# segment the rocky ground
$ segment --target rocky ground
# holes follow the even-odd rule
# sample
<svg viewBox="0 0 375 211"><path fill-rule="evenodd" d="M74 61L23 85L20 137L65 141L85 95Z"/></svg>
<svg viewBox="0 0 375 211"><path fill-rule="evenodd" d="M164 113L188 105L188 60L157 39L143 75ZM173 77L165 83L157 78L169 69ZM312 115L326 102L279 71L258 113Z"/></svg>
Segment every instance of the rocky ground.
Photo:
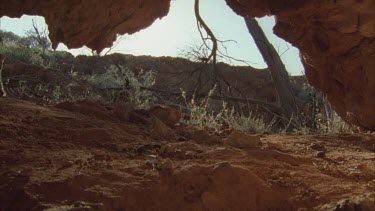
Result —
<svg viewBox="0 0 375 211"><path fill-rule="evenodd" d="M301 210L375 210L375 134L339 135L249 135L229 130L215 132L208 130L200 131L178 122L179 113L172 109L157 107L147 110L126 111L122 105L107 107L98 103L84 101L73 103L61 103L55 106L41 106L32 102L9 98L0 98L0 210Z"/></svg>

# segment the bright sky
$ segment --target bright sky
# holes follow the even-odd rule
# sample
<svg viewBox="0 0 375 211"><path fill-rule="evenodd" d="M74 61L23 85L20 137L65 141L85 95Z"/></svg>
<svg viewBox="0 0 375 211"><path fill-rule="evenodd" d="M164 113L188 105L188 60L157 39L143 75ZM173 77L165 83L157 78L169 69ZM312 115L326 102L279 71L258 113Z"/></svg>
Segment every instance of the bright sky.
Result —
<svg viewBox="0 0 375 211"><path fill-rule="evenodd" d="M201 42L199 34L197 29L193 6L195 0L172 0L169 15L160 20L156 20L152 26L132 35L126 35L116 47L113 52L117 52L136 55L168 56L181 56L181 51L196 42ZM201 15L208 25L214 32L217 38L221 40L235 40L237 43L227 43L226 46L230 56L247 61L254 67L259 68L263 68L267 67L253 40L246 27L243 17L236 15L226 4L224 0L206 0L200 2L200 11ZM282 55L282 59L288 71L293 75L298 75L302 74L304 68L300 60L299 51L288 43L274 35L272 29L275 24L274 17L265 17L258 20L269 40ZM1 18L1 27L0 29L13 32L17 34L22 35L32 27L32 19L36 17L26 16L19 19L13 19L6 17ZM57 50L69 50L73 55L82 54L89 54L88 50L84 48L78 49L67 49L65 45L60 44ZM42 27L45 26L44 18L37 17L38 26ZM245 64L232 61L233 65L243 65Z"/></svg>

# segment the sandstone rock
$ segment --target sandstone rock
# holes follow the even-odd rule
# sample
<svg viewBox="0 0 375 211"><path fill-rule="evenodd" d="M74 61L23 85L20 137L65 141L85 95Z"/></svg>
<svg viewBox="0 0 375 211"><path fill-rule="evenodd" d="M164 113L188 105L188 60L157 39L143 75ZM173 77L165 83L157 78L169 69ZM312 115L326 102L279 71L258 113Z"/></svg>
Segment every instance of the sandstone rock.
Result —
<svg viewBox="0 0 375 211"><path fill-rule="evenodd" d="M274 150L283 151L283 147L284 148L282 144L280 143L268 142L267 144L267 148L270 149Z"/></svg>
<svg viewBox="0 0 375 211"><path fill-rule="evenodd" d="M205 210L259 210L258 205L266 203L269 210L273 210L273 207L277 206L277 209L284 210L291 210L287 208L289 203L284 200L284 204L279 203L285 197L281 194L270 190L264 181L252 172L246 169L236 166L234 166L226 162L216 164L211 173L206 171L194 172L196 174L190 178L193 182L196 179L204 179L201 174L210 175L210 185L201 190L207 190L200 196Z"/></svg>
<svg viewBox="0 0 375 211"><path fill-rule="evenodd" d="M132 111L127 114L128 121L134 123L138 123L146 125L151 125L152 123L150 119L148 117L138 113L136 111Z"/></svg>
<svg viewBox="0 0 375 211"><path fill-rule="evenodd" d="M252 148L257 146L261 143L259 135L249 135L238 131L234 131L233 133L228 136L224 143L225 145L230 146L237 148L244 149Z"/></svg>
<svg viewBox="0 0 375 211"><path fill-rule="evenodd" d="M326 155L327 154L323 151L320 151L316 153L316 157L320 158L324 158Z"/></svg>
<svg viewBox="0 0 375 211"><path fill-rule="evenodd" d="M331 211L371 211L375 210L375 193L369 193L367 194L353 197L341 200L335 204L328 204L323 206L318 210Z"/></svg>
<svg viewBox="0 0 375 211"><path fill-rule="evenodd" d="M152 119L153 129L151 133L151 137L152 137L159 140L170 140L174 138L175 136L175 134L171 128L170 128L162 122L157 118L153 117Z"/></svg>
<svg viewBox="0 0 375 211"><path fill-rule="evenodd" d="M60 42L65 44L70 48L78 48L84 45L99 52L106 47L110 47L116 39L116 34L131 34L149 26L158 18L162 18L169 12L170 0L111 0L71 1L67 0L57 1L31 0L13 0L11 3L6 0L1 0L0 5L1 9L0 13L0 17L5 15L13 18L20 17L24 14L44 16L49 28L49 36L55 49Z"/></svg>
<svg viewBox="0 0 375 211"><path fill-rule="evenodd" d="M113 113L115 116L121 119L126 119L127 117L127 113L125 104L121 103L117 103L114 108Z"/></svg>
<svg viewBox="0 0 375 211"><path fill-rule="evenodd" d="M216 196L216 194L210 192L206 192L202 194L201 199L204 206L208 208L210 206L213 204L217 206L219 205L223 206L222 203L221 199Z"/></svg>
<svg viewBox="0 0 375 211"><path fill-rule="evenodd" d="M173 164L171 160L169 159L165 159L167 160L161 161L161 162L157 164L156 169L163 172L172 172L173 170Z"/></svg>
<svg viewBox="0 0 375 211"><path fill-rule="evenodd" d="M214 134L210 135L207 131L203 130L197 130L193 132L193 140L200 144L205 144L209 145L214 144L218 144L222 143L222 140L218 136Z"/></svg>
<svg viewBox="0 0 375 211"><path fill-rule="evenodd" d="M174 128L175 133L179 135L180 136L185 137L187 139L193 139L193 136L194 132L196 129L187 125L180 125Z"/></svg>
<svg viewBox="0 0 375 211"><path fill-rule="evenodd" d="M316 143L312 143L309 147L311 149L319 151L325 151L325 147L322 145Z"/></svg>
<svg viewBox="0 0 375 211"><path fill-rule="evenodd" d="M70 102L68 101L59 103L55 106L56 108L63 109L69 111L86 115L100 119L107 120L112 120L116 119L111 116L109 111L102 105L100 103L87 100L80 100L82 101Z"/></svg>
<svg viewBox="0 0 375 211"><path fill-rule="evenodd" d="M79 136L78 136L74 138L78 140L76 141L81 141L90 143L94 144L94 143L98 144L99 143L109 143L115 141L115 139L112 133L111 134L112 130L111 129L101 128L88 128L90 129L85 129L80 132Z"/></svg>
<svg viewBox="0 0 375 211"><path fill-rule="evenodd" d="M182 159L191 159L198 158L203 151L201 146L192 142L184 142L180 143L174 143L168 144L162 147L159 152L160 156L164 157L168 157Z"/></svg>
<svg viewBox="0 0 375 211"><path fill-rule="evenodd" d="M146 144L143 144L136 147L135 147L134 151L138 154L148 153L151 154L155 154L157 150L159 150L161 147L162 146L158 143L150 143Z"/></svg>
<svg viewBox="0 0 375 211"><path fill-rule="evenodd" d="M155 117L157 118L164 123L169 126L173 126L180 121L181 117L181 116L180 112L176 109L169 107L163 106L157 105L159 106L155 106L149 109L150 115Z"/></svg>

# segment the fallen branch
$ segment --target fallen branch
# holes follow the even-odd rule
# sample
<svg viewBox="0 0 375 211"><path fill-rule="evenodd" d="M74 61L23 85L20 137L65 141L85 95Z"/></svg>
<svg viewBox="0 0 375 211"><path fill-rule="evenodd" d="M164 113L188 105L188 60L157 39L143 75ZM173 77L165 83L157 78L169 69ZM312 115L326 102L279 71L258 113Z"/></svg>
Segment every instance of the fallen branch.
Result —
<svg viewBox="0 0 375 211"><path fill-rule="evenodd" d="M205 98L207 97L214 100L225 100L235 102L253 104L264 106L270 108L272 108L276 110L280 110L280 107L276 104L270 103L260 100L248 98L247 98L227 97L215 95L208 96L204 94L198 94L198 95L191 93L186 93L186 96L190 98L193 97L201 98ZM140 87L141 90L145 90L158 93L162 93L166 95L177 96L181 96L181 92L170 92L163 90L152 88L144 87ZM99 90L116 90L120 91L125 89L123 88L103 88Z"/></svg>

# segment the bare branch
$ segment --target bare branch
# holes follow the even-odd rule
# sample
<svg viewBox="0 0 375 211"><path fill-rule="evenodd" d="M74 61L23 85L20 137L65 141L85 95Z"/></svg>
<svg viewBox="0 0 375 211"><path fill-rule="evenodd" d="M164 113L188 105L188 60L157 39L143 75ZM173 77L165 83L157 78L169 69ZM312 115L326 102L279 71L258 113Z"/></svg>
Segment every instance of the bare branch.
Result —
<svg viewBox="0 0 375 211"><path fill-rule="evenodd" d="M47 29L46 27L42 28L41 30L39 29L35 20L36 19L32 19L32 23L33 29L26 32L26 34L36 42L39 47L41 47L43 51L43 55L45 55L46 49L47 51L50 46L50 41L48 40Z"/></svg>
<svg viewBox="0 0 375 211"><path fill-rule="evenodd" d="M116 40L112 45L107 51L104 52L106 53L101 52L100 54L101 56L105 56L112 52L123 40L125 40L126 37L124 36L119 36L119 34L117 34L117 36ZM119 38L121 39L118 39Z"/></svg>
<svg viewBox="0 0 375 211"><path fill-rule="evenodd" d="M205 42L207 38L205 38L204 39L203 34L200 29L202 26L205 31L206 31L207 35L211 41L212 43L212 47L210 55L206 58L202 58L202 61L207 62L211 60L212 59L214 66L216 63L217 51L218 47L217 40L215 36L211 30L208 26L204 21L200 15L199 6L199 0L195 0L194 8L196 19L197 17L197 23L198 27L201 37L205 44L207 48L209 48Z"/></svg>
<svg viewBox="0 0 375 211"><path fill-rule="evenodd" d="M290 50L290 46L286 43L286 45L287 49L282 53L281 52L280 57L282 57L286 52Z"/></svg>

